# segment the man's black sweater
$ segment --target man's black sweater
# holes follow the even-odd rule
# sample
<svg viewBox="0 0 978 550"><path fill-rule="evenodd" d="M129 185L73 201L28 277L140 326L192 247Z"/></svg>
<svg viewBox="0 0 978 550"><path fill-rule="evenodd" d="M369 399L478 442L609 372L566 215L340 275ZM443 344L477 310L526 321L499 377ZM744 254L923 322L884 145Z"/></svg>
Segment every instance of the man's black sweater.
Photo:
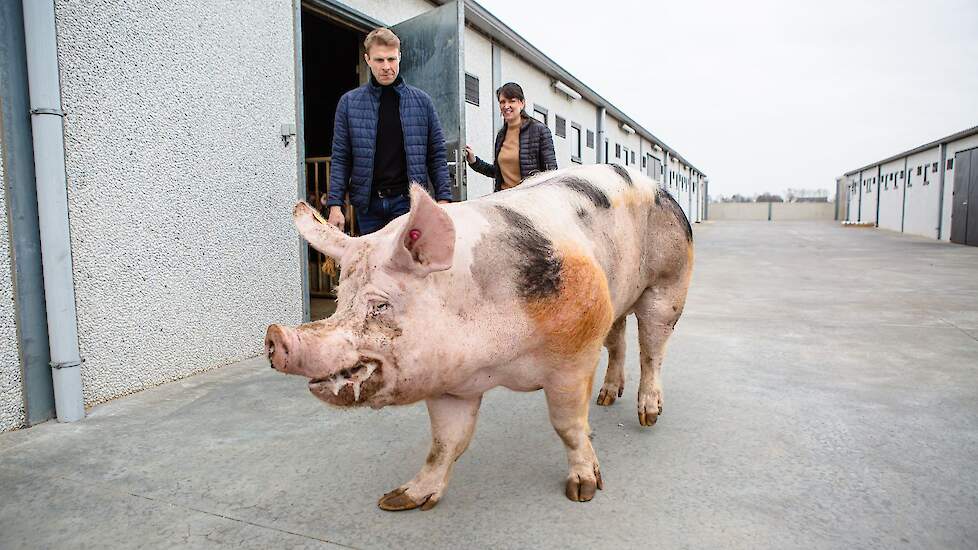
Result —
<svg viewBox="0 0 978 550"><path fill-rule="evenodd" d="M402 80L399 75L393 84L380 87L381 89L373 174L372 194L382 190L385 195L407 194L408 182L404 140L400 116L400 98L394 87L401 84ZM372 85L380 85L374 80L371 74Z"/></svg>

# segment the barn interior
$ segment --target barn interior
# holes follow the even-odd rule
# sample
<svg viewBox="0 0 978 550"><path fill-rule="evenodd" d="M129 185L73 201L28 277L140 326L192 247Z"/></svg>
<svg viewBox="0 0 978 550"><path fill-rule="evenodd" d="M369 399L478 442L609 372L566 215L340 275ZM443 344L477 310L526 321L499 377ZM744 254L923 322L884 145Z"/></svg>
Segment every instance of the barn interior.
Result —
<svg viewBox="0 0 978 550"><path fill-rule="evenodd" d="M302 38L303 136L305 147L306 177L306 200L319 208L325 218L326 212L319 199L328 191L335 114L338 101L343 94L360 85L365 66L360 60L364 34L330 17L328 13L304 5L301 16ZM337 265L324 255L310 248L309 254L308 290L310 298L310 319L315 320L325 318L335 310L335 291L338 275ZM347 212L348 230L354 229L352 212Z"/></svg>

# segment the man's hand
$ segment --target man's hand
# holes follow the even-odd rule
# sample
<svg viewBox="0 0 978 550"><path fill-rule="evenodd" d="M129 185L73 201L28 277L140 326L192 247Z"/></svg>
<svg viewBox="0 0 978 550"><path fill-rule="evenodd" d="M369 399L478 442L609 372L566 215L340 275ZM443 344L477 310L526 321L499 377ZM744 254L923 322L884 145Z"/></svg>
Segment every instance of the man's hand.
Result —
<svg viewBox="0 0 978 550"><path fill-rule="evenodd" d="M342 231L344 228L345 222L345 218L342 212L342 207L333 205L329 208L328 223L337 227Z"/></svg>
<svg viewBox="0 0 978 550"><path fill-rule="evenodd" d="M467 144L464 149L466 156L467 164L471 164L475 162L476 156L470 145Z"/></svg>

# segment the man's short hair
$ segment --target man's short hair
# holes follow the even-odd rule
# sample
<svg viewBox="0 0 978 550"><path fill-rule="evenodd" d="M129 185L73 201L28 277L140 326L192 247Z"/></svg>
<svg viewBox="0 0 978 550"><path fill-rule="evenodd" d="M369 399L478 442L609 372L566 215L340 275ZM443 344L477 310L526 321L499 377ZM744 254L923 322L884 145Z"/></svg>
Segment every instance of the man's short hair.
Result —
<svg viewBox="0 0 978 550"><path fill-rule="evenodd" d="M376 45L381 46L394 47L400 50L400 39L388 28L381 27L373 30L365 37L364 44L365 52L369 54L371 47Z"/></svg>

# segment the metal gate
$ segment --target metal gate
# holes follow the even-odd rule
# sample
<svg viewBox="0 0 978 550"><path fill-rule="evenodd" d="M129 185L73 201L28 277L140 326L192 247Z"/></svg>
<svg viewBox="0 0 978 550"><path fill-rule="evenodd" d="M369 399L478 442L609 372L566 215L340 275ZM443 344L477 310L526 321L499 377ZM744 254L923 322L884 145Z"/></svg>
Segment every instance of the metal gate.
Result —
<svg viewBox="0 0 978 550"><path fill-rule="evenodd" d="M331 258L309 247L309 274L310 296L314 298L330 298L335 297L335 289L338 282L339 273L338 264ZM331 157L310 157L305 159L306 167L306 201L320 212L325 219L329 214L323 204L323 199L329 190L330 168ZM358 235L354 209L350 205L348 195L345 200L343 209L347 222L348 233L353 236Z"/></svg>

